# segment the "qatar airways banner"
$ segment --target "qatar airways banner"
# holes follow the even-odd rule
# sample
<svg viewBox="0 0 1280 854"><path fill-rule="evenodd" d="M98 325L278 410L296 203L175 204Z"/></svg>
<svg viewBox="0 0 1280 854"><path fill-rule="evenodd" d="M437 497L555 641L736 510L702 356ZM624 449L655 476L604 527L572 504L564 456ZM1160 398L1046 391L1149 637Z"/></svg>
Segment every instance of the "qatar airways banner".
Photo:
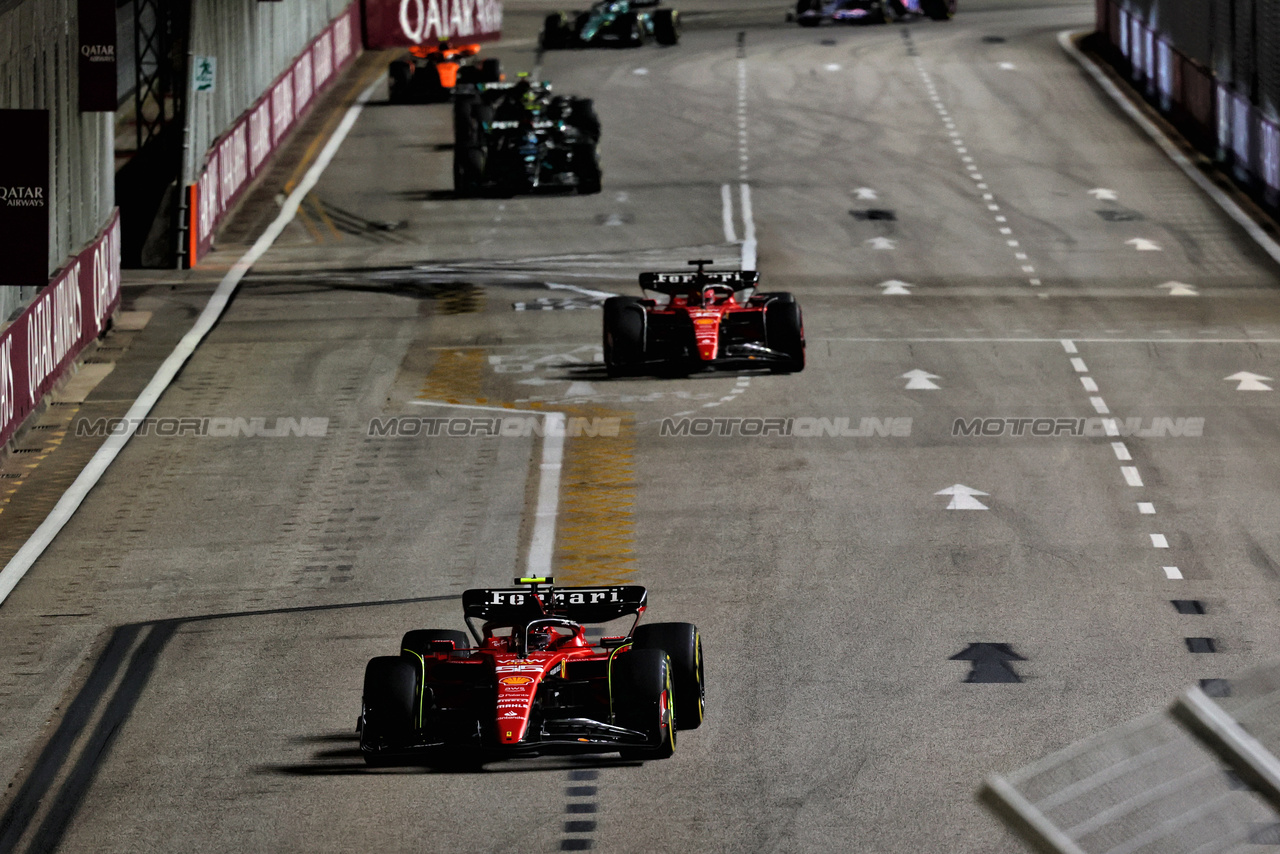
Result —
<svg viewBox="0 0 1280 854"><path fill-rule="evenodd" d="M18 318L0 333L0 445L7 443L43 397L65 373L85 346L101 334L120 303L120 239L119 214L117 209L98 236L81 252L70 260L26 308Z"/></svg>
<svg viewBox="0 0 1280 854"><path fill-rule="evenodd" d="M406 47L448 39L479 42L500 39L503 13L502 0L362 0L364 16L364 45L369 49Z"/></svg>
<svg viewBox="0 0 1280 854"><path fill-rule="evenodd" d="M358 5L353 3L329 24L233 125L216 140L206 155L203 168L195 184L187 186L188 234L185 264L190 268L211 249L215 230L267 163L271 154L296 126L316 97L331 85L360 51Z"/></svg>

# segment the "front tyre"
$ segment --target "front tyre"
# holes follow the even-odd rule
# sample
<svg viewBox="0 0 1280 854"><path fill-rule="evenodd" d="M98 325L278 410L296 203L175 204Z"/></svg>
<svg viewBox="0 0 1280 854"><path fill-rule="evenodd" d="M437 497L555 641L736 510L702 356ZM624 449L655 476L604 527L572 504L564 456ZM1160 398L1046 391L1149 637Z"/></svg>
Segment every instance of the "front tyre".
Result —
<svg viewBox="0 0 1280 854"><path fill-rule="evenodd" d="M669 46L675 45L679 42L680 28L679 13L675 10L662 8L657 10L653 13L654 33L655 39L660 45Z"/></svg>
<svg viewBox="0 0 1280 854"><path fill-rule="evenodd" d="M921 5L922 10L931 20L938 21L943 21L948 20L954 16L956 4L955 0L922 0Z"/></svg>
<svg viewBox="0 0 1280 854"><path fill-rule="evenodd" d="M416 719L416 693L418 682L418 666L397 655L372 658L366 666L362 696L361 732L360 747L367 764L377 766L390 765L389 750L408 741L414 731Z"/></svg>
<svg viewBox="0 0 1280 854"><path fill-rule="evenodd" d="M648 736L648 746L623 748L619 751L624 759L664 759L673 755L676 743L676 732L671 665L667 653L657 649L634 649L619 656L612 666L610 677L610 699L615 721L618 725L643 732Z"/></svg>
<svg viewBox="0 0 1280 854"><path fill-rule="evenodd" d="M771 364L771 370L776 373L792 373L802 371L805 365L805 344L801 310L790 294L778 294L765 305L765 329L767 346L772 350L785 354L785 360Z"/></svg>
<svg viewBox="0 0 1280 854"><path fill-rule="evenodd" d="M675 695L675 719L678 730L696 729L701 725L704 717L705 687L703 658L700 634L696 626L689 623L669 622L637 626L633 636L633 650L646 649L661 649L669 658Z"/></svg>

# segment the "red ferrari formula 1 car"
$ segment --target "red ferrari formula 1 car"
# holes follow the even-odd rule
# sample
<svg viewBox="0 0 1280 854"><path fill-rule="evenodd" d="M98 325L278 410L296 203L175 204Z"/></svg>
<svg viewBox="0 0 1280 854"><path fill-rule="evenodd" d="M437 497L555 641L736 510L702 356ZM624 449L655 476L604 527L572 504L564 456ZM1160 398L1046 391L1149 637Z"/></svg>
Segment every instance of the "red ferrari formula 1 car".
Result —
<svg viewBox="0 0 1280 854"><path fill-rule="evenodd" d="M609 376L656 372L664 370L682 372L706 368L766 368L779 373L799 372L805 366L805 341L800 307L790 293L755 293L759 275L756 271L711 271L704 268L713 261L695 259L696 272L674 273L648 272L640 274L640 286L647 298L619 296L607 299L604 306L603 353Z"/></svg>
<svg viewBox="0 0 1280 854"><path fill-rule="evenodd" d="M551 578L520 578L520 589L470 589L463 593L463 611L476 645L462 631L437 629L414 630L403 635L401 655L371 658L365 670L359 747L367 763L376 766L419 762L497 759L553 753L621 753L624 758L667 758L674 753L677 729L694 729L702 723L704 698L702 649L697 627L683 622L636 626L646 606L647 590L638 586L553 588ZM628 634L589 641L583 624L631 619Z"/></svg>

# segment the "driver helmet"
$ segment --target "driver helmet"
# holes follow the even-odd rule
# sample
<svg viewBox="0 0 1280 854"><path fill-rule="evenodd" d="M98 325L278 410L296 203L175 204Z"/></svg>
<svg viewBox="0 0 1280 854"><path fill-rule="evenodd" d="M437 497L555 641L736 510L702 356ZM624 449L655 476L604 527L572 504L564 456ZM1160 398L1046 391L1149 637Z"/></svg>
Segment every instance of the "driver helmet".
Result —
<svg viewBox="0 0 1280 854"><path fill-rule="evenodd" d="M528 648L532 651L539 651L547 649L551 642L553 635L551 629L547 627L539 627L528 630L527 636L528 640Z"/></svg>

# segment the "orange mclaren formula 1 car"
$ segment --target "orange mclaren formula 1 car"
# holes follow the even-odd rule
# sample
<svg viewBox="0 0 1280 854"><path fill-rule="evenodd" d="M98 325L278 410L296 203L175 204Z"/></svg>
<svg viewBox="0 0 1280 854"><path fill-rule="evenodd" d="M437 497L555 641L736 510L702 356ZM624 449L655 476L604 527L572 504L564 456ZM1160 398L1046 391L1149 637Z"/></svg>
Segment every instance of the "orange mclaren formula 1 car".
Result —
<svg viewBox="0 0 1280 854"><path fill-rule="evenodd" d="M467 44L451 45L447 39L432 46L421 45L410 48L410 58L391 62L389 68L390 89L389 98L392 103L436 103L449 101L457 83L488 83L501 81L503 77L498 60L492 58L477 62L476 57L480 49L480 44Z"/></svg>
<svg viewBox="0 0 1280 854"><path fill-rule="evenodd" d="M519 578L517 588L466 590L461 600L474 643L462 630L416 629L403 635L400 655L375 657L366 666L360 727L360 750L370 766L478 761L547 754L620 752L624 758L659 759L673 755L677 731L697 728L703 720L703 660L698 629L690 623L637 624L646 607L647 591L641 586L553 587L551 578ZM625 635L589 638L584 625L614 622L630 623Z"/></svg>
<svg viewBox="0 0 1280 854"><path fill-rule="evenodd" d="M711 368L767 369L777 373L801 372L805 364L805 344L801 308L789 292L755 293L759 275L756 271L713 271L704 269L712 261L695 260L696 272L671 273L649 272L640 274L640 286L646 298L618 296L608 298L604 304L603 355L610 377L647 373L682 373Z"/></svg>

